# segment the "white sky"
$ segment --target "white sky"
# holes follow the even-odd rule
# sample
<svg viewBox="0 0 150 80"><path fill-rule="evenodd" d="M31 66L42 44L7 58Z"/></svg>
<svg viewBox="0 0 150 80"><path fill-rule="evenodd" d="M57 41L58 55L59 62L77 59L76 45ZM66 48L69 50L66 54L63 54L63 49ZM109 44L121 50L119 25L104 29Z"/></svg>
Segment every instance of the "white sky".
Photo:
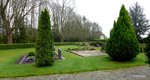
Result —
<svg viewBox="0 0 150 80"><path fill-rule="evenodd" d="M98 23L102 28L103 29L103 33L108 37L109 37L109 33L111 29L113 27L113 23L115 19L116 21L119 15L119 11L121 7L122 4L124 4L127 10L129 10L129 6L134 5L136 2L137 1L139 4L140 5L144 8L144 14L146 14L146 18L150 20L150 0L79 0L75 0L75 11L79 14L83 16L83 15L87 17L90 21L94 21Z"/></svg>

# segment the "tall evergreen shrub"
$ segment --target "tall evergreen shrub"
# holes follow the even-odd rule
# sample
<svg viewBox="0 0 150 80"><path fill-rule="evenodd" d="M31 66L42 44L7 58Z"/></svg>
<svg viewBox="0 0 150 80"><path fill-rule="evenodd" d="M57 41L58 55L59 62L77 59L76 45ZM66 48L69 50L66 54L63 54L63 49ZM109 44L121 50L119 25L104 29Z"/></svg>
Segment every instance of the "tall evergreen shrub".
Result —
<svg viewBox="0 0 150 80"><path fill-rule="evenodd" d="M150 65L150 34L149 34L146 40L146 45L145 52L147 53L145 53L147 57L147 61Z"/></svg>
<svg viewBox="0 0 150 80"><path fill-rule="evenodd" d="M36 55L36 59L35 63L36 61L36 66L40 67L45 66L49 66L50 64L50 66L54 64L54 60L53 55L54 57L53 52L53 42L51 30L50 18L49 13L47 10L48 9L43 9L45 10L41 11L41 15L39 17L38 30L37 34L35 47Z"/></svg>
<svg viewBox="0 0 150 80"><path fill-rule="evenodd" d="M139 44L134 31L133 27L132 27L130 18L128 14L128 11L126 10L124 5L122 5L119 16L117 22L114 21L114 25L113 28L110 33L110 37L107 42L106 47L106 51L108 55L112 57L113 60L120 61L128 61L134 58L138 55L140 50L139 49Z"/></svg>

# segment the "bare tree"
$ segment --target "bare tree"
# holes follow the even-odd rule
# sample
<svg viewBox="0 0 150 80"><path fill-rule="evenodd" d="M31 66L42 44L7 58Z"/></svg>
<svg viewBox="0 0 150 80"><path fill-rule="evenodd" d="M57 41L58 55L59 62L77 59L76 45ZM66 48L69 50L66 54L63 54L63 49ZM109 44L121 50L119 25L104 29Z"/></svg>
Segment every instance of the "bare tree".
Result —
<svg viewBox="0 0 150 80"><path fill-rule="evenodd" d="M71 14L73 13L73 9L72 5L74 4L73 0L49 0L49 5L51 13L52 11L52 16L53 26L54 24L53 28L56 32L57 31L58 34L56 35L60 36L62 42L63 40L64 42L64 38L63 31L64 33L63 28L64 28L66 23L70 20Z"/></svg>
<svg viewBox="0 0 150 80"><path fill-rule="evenodd" d="M2 18L3 26L3 27L6 32L7 38L7 42L8 44L12 44L13 43L12 36L14 31L17 26L17 25L21 23L20 21L22 21L25 17L25 16L29 14L29 12L33 9L35 5L30 6L30 8L29 5L31 5L32 1L30 0L1 0L0 3L0 14Z"/></svg>

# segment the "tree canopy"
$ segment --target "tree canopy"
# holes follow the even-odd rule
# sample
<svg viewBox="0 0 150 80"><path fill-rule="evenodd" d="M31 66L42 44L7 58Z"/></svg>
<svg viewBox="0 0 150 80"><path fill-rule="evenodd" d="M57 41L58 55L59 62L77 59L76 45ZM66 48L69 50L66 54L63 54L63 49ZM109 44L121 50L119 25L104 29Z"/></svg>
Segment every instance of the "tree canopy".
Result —
<svg viewBox="0 0 150 80"><path fill-rule="evenodd" d="M136 35L139 41L141 42L141 35L145 35L145 33L149 30L150 26L149 21L150 20L146 19L146 16L143 11L145 10L138 4L138 3L137 1L134 5L129 8L129 12L131 19L132 24L134 28Z"/></svg>

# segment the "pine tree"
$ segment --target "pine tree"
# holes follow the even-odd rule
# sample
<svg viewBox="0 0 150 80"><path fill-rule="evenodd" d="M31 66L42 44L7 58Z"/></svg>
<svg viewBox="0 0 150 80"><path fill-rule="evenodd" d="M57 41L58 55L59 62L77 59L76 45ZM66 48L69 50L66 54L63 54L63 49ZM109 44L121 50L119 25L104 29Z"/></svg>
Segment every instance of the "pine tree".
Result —
<svg viewBox="0 0 150 80"><path fill-rule="evenodd" d="M133 27L132 27L130 18L128 14L128 12L125 8L123 4L120 11L119 17L116 23L114 20L114 24L113 28L110 33L110 37L107 42L106 47L106 51L108 55L112 57L113 60L120 61L128 61L132 59L138 55L139 51L139 44L134 31Z"/></svg>
<svg viewBox="0 0 150 80"><path fill-rule="evenodd" d="M143 13L144 9L137 3L139 2L136 2L133 7L132 5L129 9L129 13L131 18L132 24L134 28L136 35L140 43L141 42L142 44L142 40L141 35L145 35L145 32L149 30L150 26L149 21L150 20L146 19L146 15Z"/></svg>
<svg viewBox="0 0 150 80"><path fill-rule="evenodd" d="M36 61L36 66L40 67L45 66L49 66L50 64L50 66L54 64L54 60L53 55L54 57L53 52L53 42L51 30L50 17L48 12L46 8L45 10L42 11L40 17L39 16L38 31L36 41L35 49L36 51L36 59L35 63Z"/></svg>

